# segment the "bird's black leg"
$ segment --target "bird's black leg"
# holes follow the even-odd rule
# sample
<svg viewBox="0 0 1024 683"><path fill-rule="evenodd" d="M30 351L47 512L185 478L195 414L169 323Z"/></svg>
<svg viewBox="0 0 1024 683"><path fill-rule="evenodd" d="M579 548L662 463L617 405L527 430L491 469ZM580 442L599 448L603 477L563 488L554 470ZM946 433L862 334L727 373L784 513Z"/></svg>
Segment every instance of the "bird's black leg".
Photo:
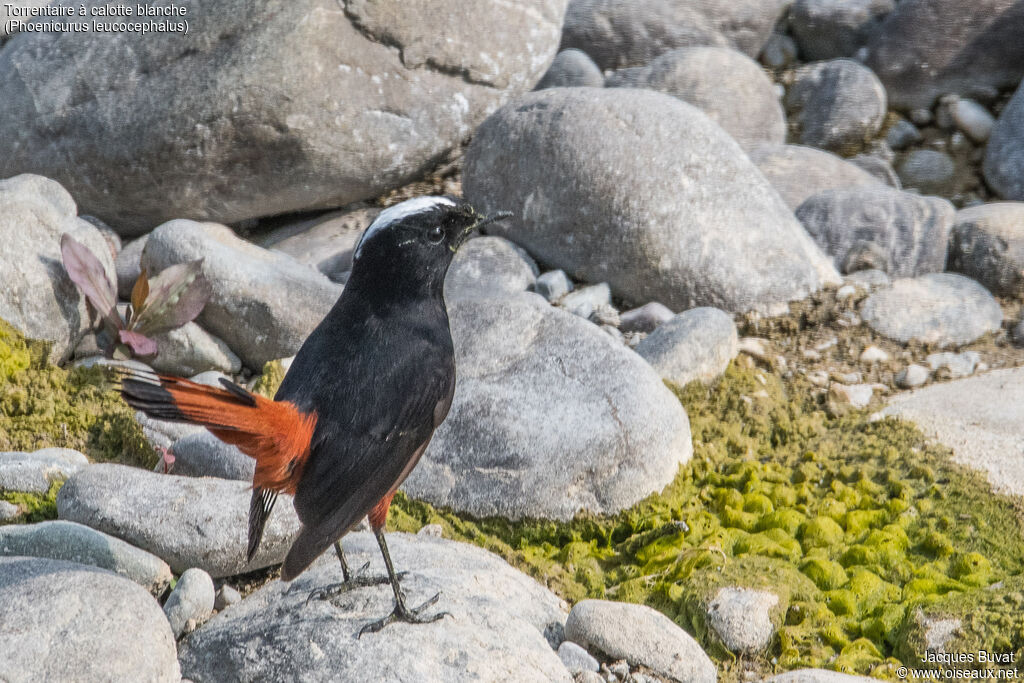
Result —
<svg viewBox="0 0 1024 683"><path fill-rule="evenodd" d="M422 616L421 613L427 608L434 605L440 597L440 592L417 607L409 609L405 604L405 597L400 587L385 540L383 527L373 529L373 530L384 559L389 578L395 597L395 606L393 611L387 616L362 628L357 636L360 637L368 632L378 632L388 625L397 621L418 624L432 623L441 619L445 616L452 616L447 612L440 612L434 615Z"/></svg>
<svg viewBox="0 0 1024 683"><path fill-rule="evenodd" d="M329 585L312 591L307 598L306 604L313 600L321 600L330 599L350 590L357 588L384 584L390 580L386 577L369 577L363 575L371 563L366 563L354 573L349 568L340 540L335 542L334 548L342 570L343 582Z"/></svg>

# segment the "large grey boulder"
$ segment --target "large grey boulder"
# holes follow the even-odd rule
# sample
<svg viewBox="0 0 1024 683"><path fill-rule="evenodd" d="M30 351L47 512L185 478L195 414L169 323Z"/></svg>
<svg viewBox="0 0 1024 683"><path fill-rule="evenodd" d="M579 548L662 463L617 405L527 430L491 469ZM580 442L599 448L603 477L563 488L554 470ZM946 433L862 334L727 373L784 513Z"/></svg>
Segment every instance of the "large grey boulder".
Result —
<svg viewBox="0 0 1024 683"><path fill-rule="evenodd" d="M20 557L0 557L0 660L4 679L11 681L114 681L143 680L158 683L177 683L181 679L173 635L160 606L146 590L129 580L102 569L65 561Z"/></svg>
<svg viewBox="0 0 1024 683"><path fill-rule="evenodd" d="M150 233L142 257L142 267L155 274L174 264L203 259L202 272L211 285L212 295L197 321L205 328L225 341L249 369L260 371L265 362L294 355L305 339L330 309L340 295L342 287L330 281L326 276L282 253L267 250L239 238L227 227L212 223L199 223L183 219L168 222Z"/></svg>
<svg viewBox="0 0 1024 683"><path fill-rule="evenodd" d="M1002 311L998 303L988 291L974 280L952 273L930 273L919 277L895 280L890 288L879 290L863 301L860 311L861 317L873 330L896 341L907 343L912 341L942 347L967 344L987 333L999 330L1003 319Z"/></svg>
<svg viewBox="0 0 1024 683"><path fill-rule="evenodd" d="M736 327L730 315L718 309L702 307L680 313L658 327L638 344L635 350L642 357L656 370L661 377L681 387L694 380L709 381L722 374L738 353L738 337Z"/></svg>
<svg viewBox="0 0 1024 683"><path fill-rule="evenodd" d="M52 447L30 452L0 452L0 491L9 491L45 494L54 482L65 479L75 472L89 464L87 457L80 452L72 449Z"/></svg>
<svg viewBox="0 0 1024 683"><path fill-rule="evenodd" d="M669 0L642 0L626 3L615 0L571 0L566 13L561 48L577 48L589 54L601 69L613 69L631 66L642 66L661 54L675 48L708 45L738 49L755 58L767 41L775 24L788 5L787 0L695 0L688 2Z"/></svg>
<svg viewBox="0 0 1024 683"><path fill-rule="evenodd" d="M856 151L879 132L887 111L886 92L878 78L868 69L851 59L836 59L806 65L797 69L786 95L785 102L787 110L797 123L800 143L837 152Z"/></svg>
<svg viewBox="0 0 1024 683"><path fill-rule="evenodd" d="M1024 439L1020 427L1024 414L1024 369L1016 368L995 371L973 377L932 385L912 392L896 394L880 415L898 417L914 422L928 436L951 448L955 462L985 473L994 490L1015 496L1024 495L1024 460L1020 455L1024 448Z"/></svg>
<svg viewBox="0 0 1024 683"><path fill-rule="evenodd" d="M532 287L538 274L538 267L531 257L523 250L504 238L493 236L483 236L468 241L458 250L451 263L444 285L444 294L447 301L460 298L522 292Z"/></svg>
<svg viewBox="0 0 1024 683"><path fill-rule="evenodd" d="M100 31L20 34L0 51L0 90L4 95L4 115L0 121L0 178L25 171L49 175L65 184L86 212L100 217L123 234L139 234L169 219L182 217L226 223L292 211L334 207L377 196L421 175L470 134L483 119L513 93L529 90L545 71L557 48L566 0L518 0L514 2L474 2L418 0L350 1L341 6L334 0L231 0L187 5L188 32Z"/></svg>
<svg viewBox="0 0 1024 683"><path fill-rule="evenodd" d="M855 56L858 50L866 44L872 33L881 21L895 6L895 0L795 0L789 12L789 22L790 28L802 55L808 61L822 60Z"/></svg>
<svg viewBox="0 0 1024 683"><path fill-rule="evenodd" d="M748 155L790 209L795 210L809 197L825 190L865 187L884 187L884 183L862 168L831 153L801 145L777 145L761 144L748 150Z"/></svg>
<svg viewBox="0 0 1024 683"><path fill-rule="evenodd" d="M119 539L81 524L58 520L41 522L36 524L0 526L0 556L20 556L46 558L95 566L115 572L137 583L154 595L160 595L173 578L169 566L159 558Z"/></svg>
<svg viewBox="0 0 1024 683"><path fill-rule="evenodd" d="M1024 87L1020 87L1004 108L992 132L987 145L983 168L986 181L1001 198L1013 200L1024 200Z"/></svg>
<svg viewBox="0 0 1024 683"><path fill-rule="evenodd" d="M333 553L324 556L289 585L276 580L214 617L182 643L180 657L184 676L199 683L235 680L372 681L553 681L568 683L573 679L544 636L560 630L565 618L564 605L555 595L489 552L466 544L421 536L389 533L388 544L396 569L407 573L401 581L411 607L441 593L437 604L427 609L452 615L427 625L392 624L381 632L355 637L363 626L386 615L394 605L391 589L386 585L358 588L336 598L334 604L316 599L306 604L309 592L340 580L340 569ZM371 563L366 575L383 575L384 569L375 541L368 532L346 535L343 545L351 566Z"/></svg>
<svg viewBox="0 0 1024 683"><path fill-rule="evenodd" d="M569 520L582 509L601 515L626 508L667 485L692 454L688 419L679 401L639 357L589 322L553 307L536 294L523 294L509 298L457 300L449 306L458 372L455 397L449 416L438 430L422 460L403 486L410 495L478 516L535 517Z"/></svg>
<svg viewBox="0 0 1024 683"><path fill-rule="evenodd" d="M1024 74L1024 41L1019 40L1024 31L1024 3L1020 0L980 0L970 3L945 0L901 0L874 34L868 45L867 64L885 84L892 107L905 111L930 107L939 96L950 93L992 99L998 89L1014 86Z"/></svg>
<svg viewBox="0 0 1024 683"><path fill-rule="evenodd" d="M26 174L0 181L0 232L4 237L0 242L0 318L28 337L53 342L50 361L65 361L90 326L90 314L85 300L67 274L62 262L60 242L63 234L67 233L90 249L100 261L111 283L116 282L113 254L102 234L95 226L77 217L76 205L70 194L57 182L37 175Z"/></svg>
<svg viewBox="0 0 1024 683"><path fill-rule="evenodd" d="M255 471L255 459L244 454L236 447L223 442L204 428L201 432L186 436L174 442L171 449L175 459L171 471L175 475L198 477L210 477L251 482Z"/></svg>
<svg viewBox="0 0 1024 683"><path fill-rule="evenodd" d="M876 268L896 277L910 277L929 272L939 272L945 269L948 237L957 211L949 201L936 197L924 197L883 187L867 187L854 189L830 190L811 196L797 210L796 215L810 234L826 253L832 256L837 267L844 273Z"/></svg>
<svg viewBox="0 0 1024 683"><path fill-rule="evenodd" d="M693 638L666 616L647 606L634 604L588 599L578 603L573 607L565 626L565 638L582 646L592 652L599 652L612 659L625 659L629 664L644 666L657 675L679 683L712 683L718 679L716 667Z"/></svg>
<svg viewBox="0 0 1024 683"><path fill-rule="evenodd" d="M657 300L677 311L707 304L732 311L772 308L802 298L838 277L834 269L736 143L698 109L667 95L643 90L568 88L529 93L499 110L480 127L467 151L463 182L467 198L481 211L512 210L516 216L488 229L521 245L545 265L563 269L579 281L608 282L616 296L637 304Z"/></svg>
<svg viewBox="0 0 1024 683"><path fill-rule="evenodd" d="M961 273L979 281L995 294L1012 297L1024 295L1024 202L1001 202L970 207L957 212L951 236L949 251L949 269Z"/></svg>
<svg viewBox="0 0 1024 683"><path fill-rule="evenodd" d="M202 568L216 578L250 571L281 562L300 526L289 497L282 495L268 521L260 548L251 563L246 561L247 534L251 484L214 478L196 478L162 474L116 464L96 464L71 477L57 495L58 518L77 522L118 537L163 559L178 573L192 567Z"/></svg>
<svg viewBox="0 0 1024 683"><path fill-rule="evenodd" d="M300 262L314 267L334 282L345 283L352 266L353 253L364 231L381 211L376 207L364 207L328 213L311 219L282 226L260 239L260 246L287 254Z"/></svg>
<svg viewBox="0 0 1024 683"><path fill-rule="evenodd" d="M606 85L610 87L633 87L650 89L672 95L699 108L745 148L757 143L784 143L786 136L786 120L773 83L757 63L742 53L728 48L708 47L694 47L674 50L664 54L645 66L618 70L607 79Z"/></svg>

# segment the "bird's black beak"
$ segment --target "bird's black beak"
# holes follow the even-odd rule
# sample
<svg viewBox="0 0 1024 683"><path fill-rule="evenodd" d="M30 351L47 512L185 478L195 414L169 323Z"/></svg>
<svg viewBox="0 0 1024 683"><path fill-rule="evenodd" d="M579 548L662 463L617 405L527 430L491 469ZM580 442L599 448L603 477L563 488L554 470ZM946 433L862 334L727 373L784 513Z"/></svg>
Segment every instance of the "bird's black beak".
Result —
<svg viewBox="0 0 1024 683"><path fill-rule="evenodd" d="M500 211L482 218L465 229L460 236L456 249L464 243L472 232L492 223L515 216L511 211Z"/></svg>

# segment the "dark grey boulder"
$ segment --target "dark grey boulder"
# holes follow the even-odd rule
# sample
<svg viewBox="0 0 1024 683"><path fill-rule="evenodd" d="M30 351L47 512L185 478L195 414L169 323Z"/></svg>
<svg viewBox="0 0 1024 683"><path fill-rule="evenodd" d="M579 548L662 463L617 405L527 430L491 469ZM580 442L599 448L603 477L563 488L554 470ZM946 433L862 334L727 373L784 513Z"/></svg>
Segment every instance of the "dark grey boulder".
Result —
<svg viewBox="0 0 1024 683"><path fill-rule="evenodd" d="M1010 200L1024 200L1024 86L1017 90L1000 115L988 141L983 168L985 179L998 196Z"/></svg>
<svg viewBox="0 0 1024 683"><path fill-rule="evenodd" d="M561 51L557 54L548 70L534 89L538 90L555 87L603 87L605 79L603 73L586 53L573 47Z"/></svg>
<svg viewBox="0 0 1024 683"><path fill-rule="evenodd" d="M744 148L759 143L784 143L786 135L786 120L773 83L757 63L742 53L732 49L715 47L694 47L674 50L664 54L645 66L622 69L610 75L605 85L609 87L632 87L650 89L672 95L699 108L728 133Z"/></svg>
<svg viewBox="0 0 1024 683"><path fill-rule="evenodd" d="M871 71L855 61L847 59L837 59L805 65L794 72L794 79L786 94L785 103L787 110L795 120L799 131L799 141L806 145L838 152L857 150L878 133L887 112L886 90Z"/></svg>
<svg viewBox="0 0 1024 683"><path fill-rule="evenodd" d="M227 223L293 211L335 207L378 196L421 176L473 131L486 115L514 93L530 90L545 71L557 49L566 0L437 4L428 0L352 0L341 6L335 0L227 1L187 5L188 32L82 31L23 33L0 50L0 87L5 115L0 119L0 178L23 172L42 173L63 182L87 214L97 215L124 235L140 234L169 219L184 218Z"/></svg>
<svg viewBox="0 0 1024 683"><path fill-rule="evenodd" d="M1002 202L982 205L963 209L956 214L950 242L949 269L964 274L980 282L997 295L1015 297L1024 295L1024 202Z"/></svg>
<svg viewBox="0 0 1024 683"><path fill-rule="evenodd" d="M514 241L547 266L563 269L576 280L609 283L615 295L629 304L657 300L678 311L706 304L732 311L772 308L802 298L838 277L833 268L737 144L701 111L668 95L642 90L573 88L532 92L501 108L480 127L467 151L463 182L467 198L481 211L512 210L516 216L491 226L490 231Z"/></svg>
<svg viewBox="0 0 1024 683"><path fill-rule="evenodd" d="M876 268L894 277L911 277L929 272L940 272L946 268L947 244L956 211L949 201L936 197L925 197L888 188L880 187L825 191L810 197L797 209L796 216L822 249L833 257L835 265L843 273Z"/></svg>
<svg viewBox="0 0 1024 683"><path fill-rule="evenodd" d="M956 0L901 0L874 34L868 45L867 66L873 70L885 85L891 105L898 110L930 109L938 97L950 93L987 100L993 100L999 89L1015 86L1024 74L1024 42L1020 38L1024 33L1024 3L1019 0L978 0L974 2L960 2Z"/></svg>
<svg viewBox="0 0 1024 683"><path fill-rule="evenodd" d="M614 69L631 66L642 66L661 54L675 48L707 45L736 48L754 58L758 55L788 4L785 0L699 0L692 2L679 2L672 0L638 0L626 3L615 0L572 0L567 8L561 48L577 48L589 54L601 69Z"/></svg>
<svg viewBox="0 0 1024 683"><path fill-rule="evenodd" d="M924 149L916 149L907 154L897 167L897 171L904 187L926 193L939 194L949 194L954 191L956 180L955 176L956 170L953 159L946 153L934 150Z"/></svg>
<svg viewBox="0 0 1024 683"><path fill-rule="evenodd" d="M805 60L812 61L854 56L865 45L884 17L893 10L896 4L895 0L795 0L789 12L790 29Z"/></svg>

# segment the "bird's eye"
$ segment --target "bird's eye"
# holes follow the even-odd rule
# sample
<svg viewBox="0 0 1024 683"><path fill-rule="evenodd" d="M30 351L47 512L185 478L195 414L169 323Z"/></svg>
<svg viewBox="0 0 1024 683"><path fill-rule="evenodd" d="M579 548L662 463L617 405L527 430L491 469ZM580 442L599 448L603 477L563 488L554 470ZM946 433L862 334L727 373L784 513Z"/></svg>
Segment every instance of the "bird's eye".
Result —
<svg viewBox="0 0 1024 683"><path fill-rule="evenodd" d="M429 229L426 234L428 240L432 243L440 243L444 238L445 234L443 228L440 226L434 226Z"/></svg>

